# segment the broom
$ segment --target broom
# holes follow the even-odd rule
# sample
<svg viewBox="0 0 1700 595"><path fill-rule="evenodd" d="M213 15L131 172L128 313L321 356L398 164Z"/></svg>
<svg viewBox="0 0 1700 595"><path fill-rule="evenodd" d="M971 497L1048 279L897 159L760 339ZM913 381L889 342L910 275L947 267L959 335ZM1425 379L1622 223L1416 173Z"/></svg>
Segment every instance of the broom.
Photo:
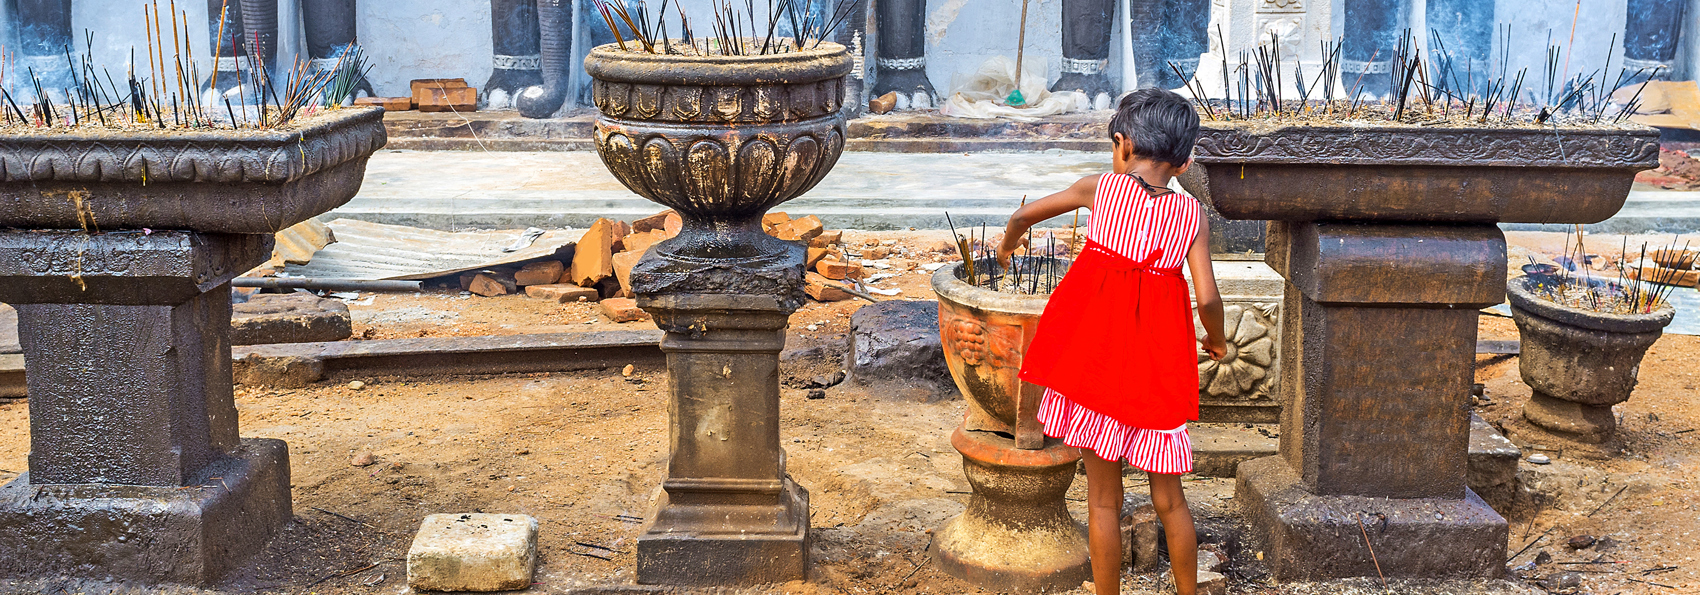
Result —
<svg viewBox="0 0 1700 595"><path fill-rule="evenodd" d="M1006 97L1006 104L1013 107L1025 106L1026 101L1020 89L1024 51L1025 26L1029 0L1022 0L1021 19L1018 40L1018 46L1015 77L1015 89Z"/></svg>

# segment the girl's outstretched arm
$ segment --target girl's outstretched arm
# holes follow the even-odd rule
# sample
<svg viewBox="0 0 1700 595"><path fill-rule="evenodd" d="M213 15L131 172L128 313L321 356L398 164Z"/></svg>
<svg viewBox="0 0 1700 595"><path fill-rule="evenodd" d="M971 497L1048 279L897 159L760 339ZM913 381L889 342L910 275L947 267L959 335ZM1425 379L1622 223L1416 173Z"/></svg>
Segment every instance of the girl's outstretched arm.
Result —
<svg viewBox="0 0 1700 595"><path fill-rule="evenodd" d="M1101 176L1094 175L1082 178L1067 189L1029 203L1017 210L1010 218L1006 227L1003 240L997 251L996 258L1001 266L1007 266L1013 253L1022 243L1023 237L1033 225L1059 215L1081 208L1090 208L1096 192L1096 186Z"/></svg>
<svg viewBox="0 0 1700 595"><path fill-rule="evenodd" d="M1198 316L1207 334L1203 347L1213 360L1220 360L1226 354L1223 307L1213 272L1209 243L1210 235L1209 223L1201 207L1197 234L1188 252L1187 259L1193 282Z"/></svg>

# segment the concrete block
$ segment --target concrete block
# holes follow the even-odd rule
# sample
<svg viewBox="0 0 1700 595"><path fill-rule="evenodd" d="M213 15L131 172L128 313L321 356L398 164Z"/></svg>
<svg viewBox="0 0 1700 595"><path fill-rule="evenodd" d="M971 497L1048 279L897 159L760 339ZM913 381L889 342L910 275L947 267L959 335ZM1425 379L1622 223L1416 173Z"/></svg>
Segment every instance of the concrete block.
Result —
<svg viewBox="0 0 1700 595"><path fill-rule="evenodd" d="M522 288L535 285L545 285L557 283L564 273L565 266L561 261L548 260L528 264L514 274L515 283Z"/></svg>
<svg viewBox="0 0 1700 595"><path fill-rule="evenodd" d="M407 570L409 587L416 590L443 591L503 591L529 588L535 566L538 523L533 517L516 514L469 513L465 514L432 514L425 518L408 551Z"/></svg>
<svg viewBox="0 0 1700 595"><path fill-rule="evenodd" d="M849 376L854 383L863 386L879 386L895 395L914 391L921 400L954 399L959 392L946 361L940 335L938 304L932 301L906 301L900 300L868 305L856 311L851 319L852 354Z"/></svg>
<svg viewBox="0 0 1700 595"><path fill-rule="evenodd" d="M275 357L251 354L233 361L232 371L234 383L246 386L260 386L280 388L303 388L324 378L325 371L324 362L317 358L298 356L279 356Z"/></svg>
<svg viewBox="0 0 1700 595"><path fill-rule="evenodd" d="M338 341L352 336L352 322L348 307L339 300L322 298L304 293L285 294L258 294L241 304L233 304L231 345L244 345Z"/></svg>
<svg viewBox="0 0 1700 595"><path fill-rule="evenodd" d="M600 300L600 295L595 288L587 288L567 283L556 283L558 284L536 285L526 287L526 294L530 297L565 303L583 301L595 302Z"/></svg>

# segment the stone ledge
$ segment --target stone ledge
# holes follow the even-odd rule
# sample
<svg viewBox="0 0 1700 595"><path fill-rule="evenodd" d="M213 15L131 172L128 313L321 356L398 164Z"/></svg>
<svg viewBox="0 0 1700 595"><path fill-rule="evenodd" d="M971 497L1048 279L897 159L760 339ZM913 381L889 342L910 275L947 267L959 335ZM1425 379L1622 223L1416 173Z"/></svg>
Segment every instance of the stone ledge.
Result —
<svg viewBox="0 0 1700 595"><path fill-rule="evenodd" d="M1234 500L1259 534L1273 578L1278 581L1304 581L1377 575L1377 565L1390 578L1497 578L1503 575L1509 527L1506 521L1470 490L1462 500L1433 498L1397 499L1355 496L1318 496L1308 492L1282 458L1269 457L1241 463ZM1330 552L1329 556L1318 556L1315 552Z"/></svg>
<svg viewBox="0 0 1700 595"><path fill-rule="evenodd" d="M31 485L27 472L0 488L0 544L5 544L0 560L0 577L21 579L54 575L78 578L209 586L257 552L292 518L287 447L282 440L246 438L230 457L209 467L201 484L183 488L93 484Z"/></svg>

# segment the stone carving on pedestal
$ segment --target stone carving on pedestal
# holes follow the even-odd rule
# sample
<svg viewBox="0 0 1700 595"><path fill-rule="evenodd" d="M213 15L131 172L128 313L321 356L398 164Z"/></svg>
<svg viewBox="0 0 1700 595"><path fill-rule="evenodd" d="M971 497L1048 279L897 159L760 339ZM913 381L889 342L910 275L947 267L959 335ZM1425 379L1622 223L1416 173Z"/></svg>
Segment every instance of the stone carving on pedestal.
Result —
<svg viewBox="0 0 1700 595"><path fill-rule="evenodd" d="M1624 65L1633 74L1638 70L1647 69L1631 83L1646 79L1667 80L1676 55L1687 4L1684 0L1629 0L1624 36Z"/></svg>
<svg viewBox="0 0 1700 595"><path fill-rule="evenodd" d="M930 108L938 102L937 94L926 73L925 40L925 0L881 0L875 4L877 40L875 85L870 97L878 97L894 91L908 99L899 103L915 109Z"/></svg>
<svg viewBox="0 0 1700 595"><path fill-rule="evenodd" d="M779 436L778 358L790 314L803 304L804 246L764 234L760 222L766 211L809 190L828 173L844 149L845 123L841 104L852 62L844 46L827 41L804 51L752 56L682 56L623 51L611 44L592 49L585 62L599 116L593 129L600 157L613 175L635 193L675 209L683 219L683 231L649 251L631 272L632 290L663 331L670 379L671 442L668 474L637 547L637 579L639 583L712 586L747 585L803 579L808 575L810 534L808 492L788 476Z"/></svg>
<svg viewBox="0 0 1700 595"><path fill-rule="evenodd" d="M1118 95L1119 89L1112 85L1105 72L1111 47L1115 3L1111 0L1067 0L1063 3L1061 75L1051 87L1051 91L1080 91L1092 99L1097 109L1109 109L1111 97Z"/></svg>
<svg viewBox="0 0 1700 595"><path fill-rule="evenodd" d="M513 107L515 98L525 90L543 84L538 14L536 0L491 0L491 15L493 58L493 72L484 87L484 99L487 109L507 109Z"/></svg>
<svg viewBox="0 0 1700 595"><path fill-rule="evenodd" d="M1201 399L1252 399L1267 398L1270 393L1269 386L1276 377L1274 370L1277 350L1274 319L1279 307L1271 302L1246 305L1234 304L1225 306L1225 334L1230 338L1227 342L1227 353L1221 360L1214 360L1202 352L1198 357L1199 382ZM1200 341L1205 337L1200 327L1197 336Z"/></svg>
<svg viewBox="0 0 1700 595"><path fill-rule="evenodd" d="M347 56L359 50L356 0L300 0L304 33L311 66L315 71L326 72L334 70ZM354 97L375 95L369 81L362 77L355 87Z"/></svg>

